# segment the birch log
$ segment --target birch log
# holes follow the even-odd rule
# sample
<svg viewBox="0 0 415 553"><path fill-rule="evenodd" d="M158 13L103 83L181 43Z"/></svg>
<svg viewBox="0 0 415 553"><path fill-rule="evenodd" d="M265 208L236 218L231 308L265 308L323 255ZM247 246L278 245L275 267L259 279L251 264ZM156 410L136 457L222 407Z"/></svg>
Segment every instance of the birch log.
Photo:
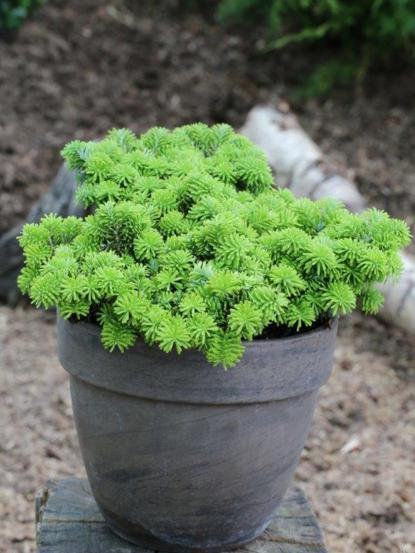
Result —
<svg viewBox="0 0 415 553"><path fill-rule="evenodd" d="M264 151L273 170L279 185L290 188L296 196L304 196L314 199L329 197L342 201L353 212L362 211L367 205L354 182L339 173L327 160L320 149L301 127L296 117L282 104L279 110L269 106L257 106L250 111L240 132L258 145ZM404 266L403 274L398 281L389 281L379 286L385 297L385 304L380 314L386 321L391 322L409 332L415 334L415 258L403 253L402 258Z"/></svg>

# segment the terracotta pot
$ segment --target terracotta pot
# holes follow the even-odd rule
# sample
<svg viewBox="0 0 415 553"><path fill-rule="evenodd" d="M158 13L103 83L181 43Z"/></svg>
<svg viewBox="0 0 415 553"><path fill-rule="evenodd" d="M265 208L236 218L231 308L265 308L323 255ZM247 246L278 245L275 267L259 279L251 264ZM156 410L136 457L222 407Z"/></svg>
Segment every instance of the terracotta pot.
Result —
<svg viewBox="0 0 415 553"><path fill-rule="evenodd" d="M290 484L308 433L319 388L331 373L337 326L337 321L315 330L284 339L254 341L246 344L246 351L240 363L228 371L210 365L199 351L187 351L180 355L166 354L139 341L125 354L108 352L101 346L98 327L85 322L71 323L58 319L59 358L63 366L70 374L73 409L84 462L94 496L109 526L121 537L153 550L182 552L208 552L223 551L250 541L263 532Z"/></svg>

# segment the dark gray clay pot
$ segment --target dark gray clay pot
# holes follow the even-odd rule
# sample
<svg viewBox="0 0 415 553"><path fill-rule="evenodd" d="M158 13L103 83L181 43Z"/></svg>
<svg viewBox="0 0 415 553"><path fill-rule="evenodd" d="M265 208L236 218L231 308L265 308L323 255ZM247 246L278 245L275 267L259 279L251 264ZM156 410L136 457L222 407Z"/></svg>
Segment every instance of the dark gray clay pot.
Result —
<svg viewBox="0 0 415 553"><path fill-rule="evenodd" d="M74 324L58 319L59 358L63 366L70 374L73 409L84 462L94 496L109 526L121 537L154 550L183 552L214 552L228 549L253 540L265 529L289 485L308 433L319 387L325 382L331 371L337 323L293 337L247 343L244 357L236 367L226 372L221 367L213 368L198 351L187 351L180 355L168 354L139 342L124 354L107 352L101 347L98 327L82 322Z"/></svg>

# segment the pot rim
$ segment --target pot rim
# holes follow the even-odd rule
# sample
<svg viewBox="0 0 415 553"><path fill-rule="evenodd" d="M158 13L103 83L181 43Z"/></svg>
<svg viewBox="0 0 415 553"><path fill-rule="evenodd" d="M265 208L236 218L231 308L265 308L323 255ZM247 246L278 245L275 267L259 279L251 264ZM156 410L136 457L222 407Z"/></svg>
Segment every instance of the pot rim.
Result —
<svg viewBox="0 0 415 553"><path fill-rule="evenodd" d="M332 360L336 337L337 318L329 325L321 326L308 332L284 338L266 339L244 343L246 347L244 354L235 367L226 372L221 366L212 366L201 351L194 349L185 350L179 354L174 351L166 353L157 347L148 345L141 339L123 353L118 351L110 352L103 347L99 335L99 326L89 322L71 323L58 316L58 350L60 362L72 377L106 390L150 400L184 403L224 404L259 403L298 396L315 391L326 381L332 369Z"/></svg>

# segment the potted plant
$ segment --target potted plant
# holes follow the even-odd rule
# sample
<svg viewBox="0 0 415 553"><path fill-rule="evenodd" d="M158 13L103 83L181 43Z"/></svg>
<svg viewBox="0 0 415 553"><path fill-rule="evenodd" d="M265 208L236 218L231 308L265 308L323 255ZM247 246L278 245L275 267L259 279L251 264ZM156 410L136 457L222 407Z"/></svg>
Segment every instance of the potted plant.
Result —
<svg viewBox="0 0 415 553"><path fill-rule="evenodd" d="M78 198L90 213L84 218L47 216L38 224L26 224L19 239L26 259L18 284L37 307L57 307L59 357L70 378L75 419L87 474L97 502L111 529L129 541L160 551L220 551L250 541L264 530L288 487L306 439L318 390L331 371L338 315L352 311L358 303L366 313L376 313L383 299L373 284L401 273L398 250L409 242L410 234L407 225L374 208L356 216L332 200L296 199L287 189L274 189L272 174L261 151L226 125L193 124L170 131L155 127L138 138L128 130L112 130L102 142L70 142L62 154L79 178Z"/></svg>

